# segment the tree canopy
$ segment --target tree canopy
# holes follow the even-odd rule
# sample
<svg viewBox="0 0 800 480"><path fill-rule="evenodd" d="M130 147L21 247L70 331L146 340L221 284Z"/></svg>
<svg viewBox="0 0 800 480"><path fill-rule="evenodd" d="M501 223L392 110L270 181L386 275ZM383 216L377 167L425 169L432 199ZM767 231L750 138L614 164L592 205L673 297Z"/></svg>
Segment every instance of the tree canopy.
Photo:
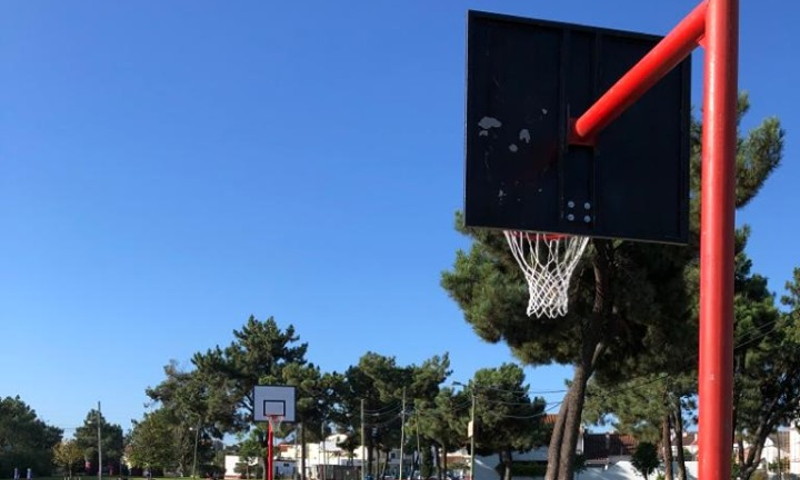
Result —
<svg viewBox="0 0 800 480"><path fill-rule="evenodd" d="M113 466L118 472L123 454L123 434L121 426L108 423L102 413L95 409L91 409L87 414L82 425L75 430L75 442L83 453L84 459L92 465L91 472L96 472L98 467L98 421L102 440L102 459L104 467Z"/></svg>
<svg viewBox="0 0 800 480"><path fill-rule="evenodd" d="M781 426L788 425L800 416L800 379L797 375L800 365L800 318L798 314L800 283L800 269L795 269L793 280L786 283L786 292L781 301L789 310L783 313L778 310L774 302L775 298L768 290L765 277L750 272L751 261L742 254L737 259L736 282L738 288L735 301L736 312L735 323L736 341L734 351L734 422L736 438L738 445L737 458L742 478L750 478L760 464L762 450L768 437ZM750 445L748 449L743 449L745 441Z"/></svg>
<svg viewBox="0 0 800 480"><path fill-rule="evenodd" d="M652 472L659 466L659 459L655 445L649 442L642 442L637 447L631 459L632 465L647 479Z"/></svg>
<svg viewBox="0 0 800 480"><path fill-rule="evenodd" d="M48 425L37 416L36 412L17 396L0 398L0 476L7 478L12 478L14 468L25 469L30 468L38 475L47 475L51 472L53 456L52 450L61 440L63 431L56 427Z"/></svg>
<svg viewBox="0 0 800 480"><path fill-rule="evenodd" d="M689 248L633 242L594 239L571 281L569 313L562 319L530 318L525 315L528 290L501 232L466 228L460 213L456 214L456 228L473 240L468 252L458 250L453 268L442 275L442 285L463 310L465 319L482 339L491 342L505 342L520 361L533 365L556 363L573 365L574 373L551 439L547 479L570 478L587 382L594 375L607 383L622 382L627 378L661 372L677 366L666 353L674 346L685 351L687 332L695 331L697 323L697 292L696 275L699 251L699 213L701 161L701 124L692 122L691 232ZM777 119L770 118L740 139L737 154L736 207L740 208L752 200L780 161L783 149L783 132ZM749 107L748 95L742 94L739 103L740 120Z"/></svg>
<svg viewBox="0 0 800 480"><path fill-rule="evenodd" d="M59 443L53 447L53 460L54 464L64 469L70 479L76 466L84 459L84 453L75 440L67 440Z"/></svg>
<svg viewBox="0 0 800 480"><path fill-rule="evenodd" d="M547 444L550 434L550 427L545 422L545 401L541 398L531 399L528 393L529 389L522 368L515 364L507 363L497 368L488 368L477 371L473 379L467 387L475 397L475 416L476 452L484 454L497 454L503 469L503 478L507 480L511 479L514 452L522 452Z"/></svg>
<svg viewBox="0 0 800 480"><path fill-rule="evenodd" d="M180 456L179 447L180 443L176 442L175 427L175 420L170 410L164 408L160 408L147 413L141 421L135 421L130 436L126 450L126 456L131 465L135 467L154 469L173 470L178 469Z"/></svg>
<svg viewBox="0 0 800 480"><path fill-rule="evenodd" d="M386 468L389 459L386 453L400 443L400 428L406 416L402 409L404 395L409 409L416 408L419 402L435 399L441 385L450 374L448 355L430 357L420 365L398 366L396 359L368 351L359 360L358 364L350 367L342 374L334 375L334 413L331 419L352 438L360 437L362 427L366 434L364 440L367 451L367 468L377 476L380 467L375 460L378 452L384 452L382 469ZM361 421L362 406L364 411L364 425Z"/></svg>

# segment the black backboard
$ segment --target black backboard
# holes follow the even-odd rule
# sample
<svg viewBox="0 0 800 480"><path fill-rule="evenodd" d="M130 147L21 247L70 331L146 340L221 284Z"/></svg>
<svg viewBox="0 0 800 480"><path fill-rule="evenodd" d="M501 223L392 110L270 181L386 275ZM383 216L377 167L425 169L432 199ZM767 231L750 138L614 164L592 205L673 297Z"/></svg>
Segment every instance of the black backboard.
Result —
<svg viewBox="0 0 800 480"><path fill-rule="evenodd" d="M688 236L690 99L690 59L686 59L597 136L595 147L567 145L569 119L580 115L655 45L661 37L649 35L513 17L474 11L469 13L468 38L465 217L467 226L560 233L685 244Z"/></svg>

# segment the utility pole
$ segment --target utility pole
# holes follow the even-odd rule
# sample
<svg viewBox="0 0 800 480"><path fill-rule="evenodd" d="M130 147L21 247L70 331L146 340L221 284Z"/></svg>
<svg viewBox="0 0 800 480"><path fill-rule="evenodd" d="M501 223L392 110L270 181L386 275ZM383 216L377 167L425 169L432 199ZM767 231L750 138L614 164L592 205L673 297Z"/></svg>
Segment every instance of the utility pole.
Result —
<svg viewBox="0 0 800 480"><path fill-rule="evenodd" d="M779 427L776 430L776 443L777 449L778 479L781 480L783 479L782 470L782 466L780 452L781 447L780 438L780 432Z"/></svg>
<svg viewBox="0 0 800 480"><path fill-rule="evenodd" d="M295 479L303 478L300 474L299 476L300 468L297 467L303 463L300 460L300 453L298 437L300 436L300 429L304 427L302 423L297 423L297 429L294 433L294 475L291 477Z"/></svg>
<svg viewBox="0 0 800 480"><path fill-rule="evenodd" d="M361 431L361 449L362 451L361 480L366 480L366 454L365 450L366 446L365 435L365 425L364 402L363 397L360 402L360 409Z"/></svg>
<svg viewBox="0 0 800 480"><path fill-rule="evenodd" d="M475 396L474 391L470 390L471 398L471 406L470 421L468 429L468 434L470 438L470 480L475 480L475 418L476 400Z"/></svg>
<svg viewBox="0 0 800 480"><path fill-rule="evenodd" d="M197 477L197 455L199 439L200 427L200 422L199 418L197 424L195 428L195 433L193 453L192 474L192 478Z"/></svg>
<svg viewBox="0 0 800 480"><path fill-rule="evenodd" d="M418 467L420 478L421 476L421 461L422 459L420 441L419 418L418 412L415 408L414 415L415 413L416 433L416 439L417 449L415 465ZM415 473L412 472L411 477Z"/></svg>
<svg viewBox="0 0 800 480"><path fill-rule="evenodd" d="M325 437L325 427L324 422L321 425L321 463L322 461L320 472L322 476L322 480L327 480L327 462L326 458Z"/></svg>
<svg viewBox="0 0 800 480"><path fill-rule="evenodd" d="M98 400L98 406L96 418L97 422L97 427L98 449L98 480L102 480L102 448L101 421L101 404Z"/></svg>
<svg viewBox="0 0 800 480"><path fill-rule="evenodd" d="M403 386L402 397L401 424L400 456L400 462L398 478L401 480L403 479L404 447L404 439L405 441L404 432L405 419L406 403L406 390Z"/></svg>
<svg viewBox="0 0 800 480"><path fill-rule="evenodd" d="M466 385L459 382L454 382L454 384L463 387L466 391L468 388L471 398L470 420L468 424L467 434L470 439L470 480L475 480L475 440L476 426L475 421L476 399L474 388L474 386Z"/></svg>

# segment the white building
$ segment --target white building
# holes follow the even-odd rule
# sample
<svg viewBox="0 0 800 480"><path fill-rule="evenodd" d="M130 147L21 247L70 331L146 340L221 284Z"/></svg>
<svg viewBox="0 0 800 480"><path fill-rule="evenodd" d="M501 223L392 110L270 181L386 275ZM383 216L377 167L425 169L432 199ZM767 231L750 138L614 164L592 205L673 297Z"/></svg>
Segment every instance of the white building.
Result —
<svg viewBox="0 0 800 480"><path fill-rule="evenodd" d="M244 473L237 472L237 467L242 461L241 457L234 455L226 455L224 460L225 464L225 473L224 475L226 479L233 479L244 478ZM276 474L280 477L294 477L297 472L297 468L294 460L277 458L275 464ZM255 477L255 467L259 467L263 468L264 462L264 458L250 459L249 465L252 467L251 473L251 477Z"/></svg>
<svg viewBox="0 0 800 480"><path fill-rule="evenodd" d="M305 478L330 480L350 477L346 473L347 468L360 468L366 456L366 447L359 447L353 452L348 452L337 445L346 439L346 435L336 434L328 437L322 442L306 443ZM277 473L281 476L293 476L301 467L301 460L302 450L298 444L285 443L275 446L276 462ZM226 456L225 463L225 478L239 478L240 474L235 471L236 465L241 462L238 456ZM395 449L389 452L387 474L396 476L400 469L399 450ZM375 452L376 457L372 460L378 465L386 464L385 452ZM250 463L263 466L263 459L259 459ZM410 463L410 456L407 456L407 464Z"/></svg>
<svg viewBox="0 0 800 480"><path fill-rule="evenodd" d="M790 473L800 475L800 431L798 431L800 424L794 424L789 429L788 448L787 446L790 462Z"/></svg>
<svg viewBox="0 0 800 480"><path fill-rule="evenodd" d="M337 445L346 439L345 435L337 434L327 437L325 442L306 443L306 478L314 480L360 480L360 469L366 456L366 447L360 446L350 453ZM597 442L605 446L604 454L600 455L602 461L593 465L576 475L576 479L633 480L642 478L630 464L631 444L627 444L624 437L613 434L583 434L579 439L577 451L589 455L597 449ZM794 426L778 435L772 435L766 442L762 452L762 466L781 458L789 460L791 473L800 474L800 432ZM301 466L301 449L299 445L286 443L275 446L277 473L280 477L292 477L299 473ZM478 456L475 460L475 480L501 480L496 468L499 462L498 454L485 457ZM514 454L514 461L530 461L547 462L547 448L543 447L532 451ZM396 449L389 452L387 475L396 478L400 467L400 452ZM225 456L225 477L231 479L240 478L240 474L235 471L240 459L236 456ZM469 464L469 453L463 449L447 454L449 466ZM692 455L696 454L695 434L689 432L684 439L684 448ZM687 460L686 465L690 478L697 478L697 462ZM412 459L412 452L405 453L404 476L408 475ZM375 465L385 465L384 452L376 452ZM468 469L456 469L456 474L469 475ZM263 465L263 458L252 461L251 465Z"/></svg>

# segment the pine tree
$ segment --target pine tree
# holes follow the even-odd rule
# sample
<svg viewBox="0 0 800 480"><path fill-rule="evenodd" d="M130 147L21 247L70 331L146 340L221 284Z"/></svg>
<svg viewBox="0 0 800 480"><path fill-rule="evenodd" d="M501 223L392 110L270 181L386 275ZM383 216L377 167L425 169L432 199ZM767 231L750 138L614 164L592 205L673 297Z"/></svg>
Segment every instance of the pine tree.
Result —
<svg viewBox="0 0 800 480"><path fill-rule="evenodd" d="M697 316L695 275L699 253L698 218L701 127L696 121L692 130L692 180L691 184L692 232L689 248L612 240L593 239L583 262L574 275L570 289L570 312L563 318L554 320L526 317L527 292L523 278L500 232L465 228L461 213L456 215L456 228L474 241L468 252L458 251L453 269L442 274L442 285L461 308L467 321L481 338L490 342L505 342L520 361L533 365L557 363L573 365L573 376L550 441L547 479L571 478L587 382L595 373L611 382L664 370L664 352L675 346L681 348L696 328ZM783 132L777 119L768 119L739 142L737 160L737 208L747 204L758 192L766 179L779 164L783 146ZM746 95L741 95L739 105L742 116L750 104Z"/></svg>

